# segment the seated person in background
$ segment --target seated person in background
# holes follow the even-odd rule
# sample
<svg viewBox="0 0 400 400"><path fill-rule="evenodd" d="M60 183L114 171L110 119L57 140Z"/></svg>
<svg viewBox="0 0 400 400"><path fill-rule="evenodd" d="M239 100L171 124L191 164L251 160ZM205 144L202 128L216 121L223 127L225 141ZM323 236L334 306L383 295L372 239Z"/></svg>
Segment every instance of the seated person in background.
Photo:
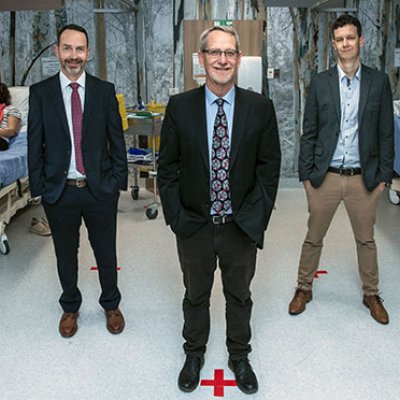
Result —
<svg viewBox="0 0 400 400"><path fill-rule="evenodd" d="M9 149L9 142L12 137L16 136L20 128L22 117L21 112L11 104L11 95L9 89L5 84L0 82L0 152ZM30 230L31 232L41 236L47 236L51 235L51 231L47 221L45 218L39 218L33 217L31 223ZM41 203L39 198L39 200L37 204Z"/></svg>
<svg viewBox="0 0 400 400"><path fill-rule="evenodd" d="M20 111L11 105L11 97L8 88L4 83L0 83L0 151L8 150L9 146L9 140L18 133L20 126L21 119L21 115Z"/></svg>

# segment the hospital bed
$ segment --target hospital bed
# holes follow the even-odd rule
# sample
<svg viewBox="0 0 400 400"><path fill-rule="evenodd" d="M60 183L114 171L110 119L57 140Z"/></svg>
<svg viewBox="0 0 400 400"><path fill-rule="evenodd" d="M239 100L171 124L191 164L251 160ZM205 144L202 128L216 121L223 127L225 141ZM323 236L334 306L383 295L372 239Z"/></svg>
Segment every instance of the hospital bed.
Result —
<svg viewBox="0 0 400 400"><path fill-rule="evenodd" d="M5 230L11 219L15 215L17 211L23 208L29 204L30 196L28 177L27 154L27 120L29 87L11 87L9 88L12 99L12 104L20 110L22 115L22 125L19 133L11 142L8 150L0 152L0 253L4 254L8 254L10 250L10 245Z"/></svg>
<svg viewBox="0 0 400 400"><path fill-rule="evenodd" d="M395 151L394 168L395 176L389 189L388 193L389 199L393 204L398 205L400 204L400 100L396 100L393 102L394 108L394 115L395 137Z"/></svg>

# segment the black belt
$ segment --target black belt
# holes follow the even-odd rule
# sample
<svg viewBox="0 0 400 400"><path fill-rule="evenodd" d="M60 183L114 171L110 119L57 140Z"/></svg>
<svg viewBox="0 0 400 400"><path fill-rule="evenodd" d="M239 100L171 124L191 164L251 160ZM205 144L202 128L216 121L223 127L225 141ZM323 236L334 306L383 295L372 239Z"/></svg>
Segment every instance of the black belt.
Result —
<svg viewBox="0 0 400 400"><path fill-rule="evenodd" d="M211 215L212 223L215 225L219 225L232 222L234 221L234 217L231 215L213 215L212 217Z"/></svg>
<svg viewBox="0 0 400 400"><path fill-rule="evenodd" d="M349 176L360 175L361 173L361 168L351 168L347 169L330 167L328 168L328 172L330 172L342 175Z"/></svg>
<svg viewBox="0 0 400 400"><path fill-rule="evenodd" d="M67 179L66 182L66 184L70 186L74 186L79 188L83 188L87 186L88 184L86 179Z"/></svg>

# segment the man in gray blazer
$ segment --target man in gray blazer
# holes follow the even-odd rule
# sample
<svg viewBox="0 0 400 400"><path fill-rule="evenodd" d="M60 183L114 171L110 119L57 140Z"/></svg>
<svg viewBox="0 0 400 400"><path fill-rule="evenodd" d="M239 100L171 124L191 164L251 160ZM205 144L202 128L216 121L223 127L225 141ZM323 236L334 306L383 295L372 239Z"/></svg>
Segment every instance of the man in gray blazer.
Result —
<svg viewBox="0 0 400 400"><path fill-rule="evenodd" d="M323 244L323 240L339 204L342 200L350 219L356 243L360 276L364 295L363 304L368 307L373 318L384 325L390 321L379 294L377 253L374 238L374 226L379 199L386 185L391 182L393 171L393 142L394 138L392 97L389 80L386 74L371 69L360 63L360 49L364 43L359 20L353 16L346 14L339 17L332 26L332 42L338 57L338 65L316 76L311 84L306 103L299 157L299 178L303 183L306 191L309 211L308 230L302 249L298 272L298 285L294 296L289 306L289 314L296 315L305 311L306 303L312 300L312 285L314 276L318 266Z"/></svg>

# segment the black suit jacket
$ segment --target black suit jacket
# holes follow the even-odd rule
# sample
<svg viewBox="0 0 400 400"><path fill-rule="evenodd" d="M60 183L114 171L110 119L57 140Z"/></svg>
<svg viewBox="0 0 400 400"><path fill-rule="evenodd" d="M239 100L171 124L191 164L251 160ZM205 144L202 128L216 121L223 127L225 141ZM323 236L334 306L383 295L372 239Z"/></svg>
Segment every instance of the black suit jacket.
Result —
<svg viewBox="0 0 400 400"><path fill-rule="evenodd" d="M72 144L59 80L58 74L30 87L28 125L28 155L30 190L33 197L40 196L48 203L53 204L58 200L64 188L67 177L70 161ZM125 144L114 86L110 83L103 81L86 73L85 96L82 135L82 150L84 167L89 188L96 198L103 199L116 193L119 189L125 190L127 186L127 161Z"/></svg>
<svg viewBox="0 0 400 400"><path fill-rule="evenodd" d="M158 164L158 177L161 200L166 221L177 235L189 236L210 220L210 172L207 134L205 86L171 97L167 107L165 118L162 126L160 152ZM231 145L229 178L232 205L235 221L261 249L263 245L264 232L268 224L275 200L279 178L281 155L275 112L272 101L259 94L236 87L235 104Z"/></svg>
<svg viewBox="0 0 400 400"><path fill-rule="evenodd" d="M392 97L389 80L387 75L362 65L361 70L361 79L358 120L359 149L363 180L367 189L371 191L381 182L391 182L393 173L394 140L393 111ZM299 177L301 181L309 180L314 187L319 187L323 181L337 145L340 133L341 110L340 101L339 76L337 65L329 70L318 74L311 83L306 103L303 124L303 132L300 145L299 166Z"/></svg>

